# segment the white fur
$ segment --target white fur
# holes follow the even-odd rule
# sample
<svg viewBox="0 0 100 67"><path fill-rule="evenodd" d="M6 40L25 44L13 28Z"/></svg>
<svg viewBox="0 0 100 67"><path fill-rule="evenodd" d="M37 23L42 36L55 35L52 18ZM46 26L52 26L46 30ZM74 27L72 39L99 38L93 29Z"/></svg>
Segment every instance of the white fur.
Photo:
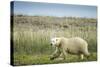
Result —
<svg viewBox="0 0 100 67"><path fill-rule="evenodd" d="M51 44L56 47L56 49L51 58L53 58L57 57L61 55L65 58L67 54L67 53L74 54L78 54L82 57L80 58L83 59L83 54L85 56L89 56L88 48L88 44L87 43L84 39L77 37L72 38L58 37L60 38L56 37L51 39Z"/></svg>
<svg viewBox="0 0 100 67"><path fill-rule="evenodd" d="M61 39L59 38L55 38L57 37L51 39L51 44L54 46L59 42L57 41Z"/></svg>

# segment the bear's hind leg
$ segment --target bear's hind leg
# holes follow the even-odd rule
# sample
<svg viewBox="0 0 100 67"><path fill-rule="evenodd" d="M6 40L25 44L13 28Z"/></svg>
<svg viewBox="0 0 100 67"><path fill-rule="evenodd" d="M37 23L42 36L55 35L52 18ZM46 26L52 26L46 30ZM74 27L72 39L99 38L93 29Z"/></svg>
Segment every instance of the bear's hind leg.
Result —
<svg viewBox="0 0 100 67"><path fill-rule="evenodd" d="M82 54L78 54L78 60L83 60L84 58L84 54L80 53Z"/></svg>
<svg viewBox="0 0 100 67"><path fill-rule="evenodd" d="M89 58L90 54L88 51L85 51L84 54L87 59Z"/></svg>
<svg viewBox="0 0 100 67"><path fill-rule="evenodd" d="M81 61L82 60L84 59L84 55L82 54L80 54Z"/></svg>

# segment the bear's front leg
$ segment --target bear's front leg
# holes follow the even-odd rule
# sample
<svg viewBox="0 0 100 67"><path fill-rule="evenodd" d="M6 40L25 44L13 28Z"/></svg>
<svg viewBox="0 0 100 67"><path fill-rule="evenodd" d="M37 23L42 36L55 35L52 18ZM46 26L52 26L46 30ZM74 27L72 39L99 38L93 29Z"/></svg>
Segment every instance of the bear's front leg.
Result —
<svg viewBox="0 0 100 67"><path fill-rule="evenodd" d="M63 48L62 50L62 56L65 61L67 54L67 53Z"/></svg>
<svg viewBox="0 0 100 67"><path fill-rule="evenodd" d="M61 53L59 49L59 48L56 47L56 49L54 53L50 56L50 60L54 60L55 58L59 57L59 56Z"/></svg>

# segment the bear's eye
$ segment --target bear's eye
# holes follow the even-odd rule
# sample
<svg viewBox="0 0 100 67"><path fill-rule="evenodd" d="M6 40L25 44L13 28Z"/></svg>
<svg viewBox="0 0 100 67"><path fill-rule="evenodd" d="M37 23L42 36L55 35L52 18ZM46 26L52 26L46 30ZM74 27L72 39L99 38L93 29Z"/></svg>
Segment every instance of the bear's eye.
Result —
<svg viewBox="0 0 100 67"><path fill-rule="evenodd" d="M55 40L58 41L58 39Z"/></svg>

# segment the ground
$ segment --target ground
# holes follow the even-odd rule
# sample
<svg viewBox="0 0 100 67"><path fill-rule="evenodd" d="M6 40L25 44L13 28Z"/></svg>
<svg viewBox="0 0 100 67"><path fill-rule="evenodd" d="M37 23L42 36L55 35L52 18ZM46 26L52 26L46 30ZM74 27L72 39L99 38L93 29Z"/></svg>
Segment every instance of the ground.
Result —
<svg viewBox="0 0 100 67"><path fill-rule="evenodd" d="M69 63L76 62L84 62L88 61L86 62L91 61L96 61L97 59L97 54L96 53L92 53L92 54L88 59L86 58L82 59L84 60L78 59L80 58L76 55L73 55L69 54L66 59L67 60L50 60L49 55L34 55L36 56L28 55L16 55L15 58L17 60L14 60L14 65L32 65L45 64L49 64L62 63L67 63L71 62Z"/></svg>

